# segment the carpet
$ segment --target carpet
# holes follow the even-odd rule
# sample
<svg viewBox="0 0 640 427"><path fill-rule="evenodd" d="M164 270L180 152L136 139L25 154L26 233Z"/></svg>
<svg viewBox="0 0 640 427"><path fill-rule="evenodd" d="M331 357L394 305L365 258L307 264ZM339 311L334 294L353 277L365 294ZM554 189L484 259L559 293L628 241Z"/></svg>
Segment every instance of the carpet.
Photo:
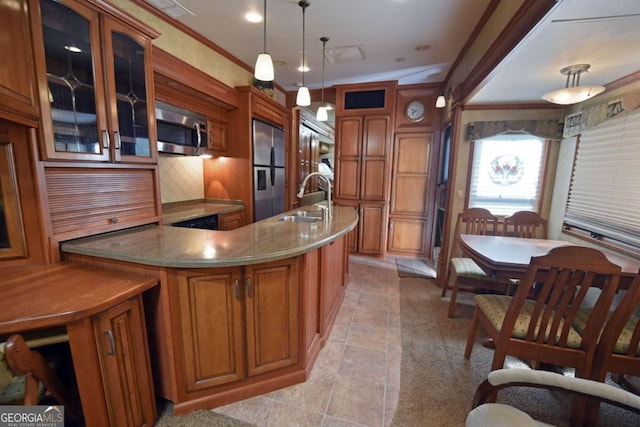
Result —
<svg viewBox="0 0 640 427"><path fill-rule="evenodd" d="M216 413L210 410L197 410L184 415L173 415L173 406L171 402L167 401L163 401L159 406L159 419L154 427L202 427L206 426L225 427L250 427L253 425L248 423Z"/></svg>
<svg viewBox="0 0 640 427"><path fill-rule="evenodd" d="M420 259L409 259L397 258L396 262L398 277L403 278L436 278L436 270L424 260Z"/></svg>

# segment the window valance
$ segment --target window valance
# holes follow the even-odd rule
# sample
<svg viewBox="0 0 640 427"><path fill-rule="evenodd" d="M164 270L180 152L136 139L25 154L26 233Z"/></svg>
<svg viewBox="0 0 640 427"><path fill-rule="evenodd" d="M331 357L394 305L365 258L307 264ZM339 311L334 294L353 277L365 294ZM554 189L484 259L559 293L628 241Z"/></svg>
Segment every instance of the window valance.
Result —
<svg viewBox="0 0 640 427"><path fill-rule="evenodd" d="M566 117L565 119L563 135L564 138L575 136L623 113L632 111L636 109L640 106L640 90L597 105Z"/></svg>
<svg viewBox="0 0 640 427"><path fill-rule="evenodd" d="M503 120L501 121L478 121L469 123L467 127L466 140L471 141L481 139L503 134L527 134L546 139L553 140L560 140L562 137L562 123L555 120Z"/></svg>

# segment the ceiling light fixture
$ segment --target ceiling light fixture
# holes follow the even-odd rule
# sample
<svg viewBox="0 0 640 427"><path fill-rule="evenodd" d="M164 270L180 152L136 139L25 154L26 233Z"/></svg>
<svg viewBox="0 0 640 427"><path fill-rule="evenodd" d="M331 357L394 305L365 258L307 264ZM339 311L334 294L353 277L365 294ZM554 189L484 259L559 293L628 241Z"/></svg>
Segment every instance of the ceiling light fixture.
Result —
<svg viewBox="0 0 640 427"><path fill-rule="evenodd" d="M587 72L590 67L590 64L577 64L571 65L561 69L560 73L567 76L565 88L552 91L542 95L542 99L556 104L567 105L578 103L589 99L605 91L605 87L596 85L584 86L580 86L580 73Z"/></svg>
<svg viewBox="0 0 640 427"><path fill-rule="evenodd" d="M324 103L324 91L325 69L325 64L326 44L329 38L325 36L320 38L323 44L323 50L322 75L321 98L321 104L318 108L316 118L319 121L328 121L328 114L327 109Z"/></svg>
<svg viewBox="0 0 640 427"><path fill-rule="evenodd" d="M446 105L446 100L444 95L443 94L439 94L436 100L435 107L438 108L444 108Z"/></svg>
<svg viewBox="0 0 640 427"><path fill-rule="evenodd" d="M302 86L298 90L296 100L296 104L299 106L309 106L311 103L311 99L309 89L305 85L305 72L303 67L302 78ZM305 62L305 13L306 9L311 3L307 0L301 0L297 3L302 9L302 63L304 68Z"/></svg>
<svg viewBox="0 0 640 427"><path fill-rule="evenodd" d="M264 17L263 42L263 52L259 54L257 58L255 67L254 76L257 80L264 81L274 81L274 68L271 56L267 52L266 38L267 24L267 15L266 5L267 1L264 0L264 4L263 13Z"/></svg>

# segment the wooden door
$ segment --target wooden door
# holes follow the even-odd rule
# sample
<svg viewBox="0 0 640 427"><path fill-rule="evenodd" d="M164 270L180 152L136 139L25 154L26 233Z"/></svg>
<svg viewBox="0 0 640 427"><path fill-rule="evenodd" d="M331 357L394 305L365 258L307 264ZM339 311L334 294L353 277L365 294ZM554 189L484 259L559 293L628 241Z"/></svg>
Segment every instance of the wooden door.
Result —
<svg viewBox="0 0 640 427"><path fill-rule="evenodd" d="M387 200L388 164L390 137L390 115L379 115L377 116L368 116L364 118L361 163L361 177L360 200L376 200L380 201Z"/></svg>
<svg viewBox="0 0 640 427"><path fill-rule="evenodd" d="M294 365L298 362L299 356L298 334L299 322L298 310L299 306L298 299L297 258L293 258L275 262L245 267L245 294L247 361L247 371L249 376L259 374Z"/></svg>
<svg viewBox="0 0 640 427"><path fill-rule="evenodd" d="M141 295L137 296L115 307L95 316L94 321L106 396L110 426L150 426L154 424L156 417L155 399L151 377L150 363Z"/></svg>
<svg viewBox="0 0 640 427"><path fill-rule="evenodd" d="M187 391L194 391L240 380L244 377L242 296L241 281L241 268L229 268L205 271L200 273L185 270L176 272L176 282L178 289L180 320L179 319L182 341Z"/></svg>
<svg viewBox="0 0 640 427"><path fill-rule="evenodd" d="M388 250L398 254L422 256L427 256L430 252L430 231L433 227L433 218L429 217L429 204L433 202L432 188L433 184L432 164L433 134L426 132L396 134L394 143L389 228Z"/></svg>
<svg viewBox="0 0 640 427"><path fill-rule="evenodd" d="M220 230L224 230L226 231L231 230L242 227L243 223L242 224L243 211L237 211L235 212L227 213L223 214L219 214L219 226Z"/></svg>

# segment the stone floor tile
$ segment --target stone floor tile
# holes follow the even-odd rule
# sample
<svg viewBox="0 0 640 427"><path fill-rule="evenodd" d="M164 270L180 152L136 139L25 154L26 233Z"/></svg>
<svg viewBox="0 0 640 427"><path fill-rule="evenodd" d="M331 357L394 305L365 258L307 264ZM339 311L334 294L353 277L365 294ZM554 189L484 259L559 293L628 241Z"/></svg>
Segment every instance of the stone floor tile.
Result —
<svg viewBox="0 0 640 427"><path fill-rule="evenodd" d="M364 381L381 384L385 384L386 360L386 352L372 350L366 348L346 345L343 357L338 373L340 375L344 375L354 377Z"/></svg>
<svg viewBox="0 0 640 427"><path fill-rule="evenodd" d="M336 380L330 402L326 414L338 418L367 426L381 426L383 422L383 417L385 400L384 393L384 385L365 382L349 376L338 375Z"/></svg>
<svg viewBox="0 0 640 427"><path fill-rule="evenodd" d="M274 401L269 410L268 414L260 425L266 427L281 427L285 426L290 427L318 427L322 425L323 419L323 414L310 411L299 406L277 401Z"/></svg>

